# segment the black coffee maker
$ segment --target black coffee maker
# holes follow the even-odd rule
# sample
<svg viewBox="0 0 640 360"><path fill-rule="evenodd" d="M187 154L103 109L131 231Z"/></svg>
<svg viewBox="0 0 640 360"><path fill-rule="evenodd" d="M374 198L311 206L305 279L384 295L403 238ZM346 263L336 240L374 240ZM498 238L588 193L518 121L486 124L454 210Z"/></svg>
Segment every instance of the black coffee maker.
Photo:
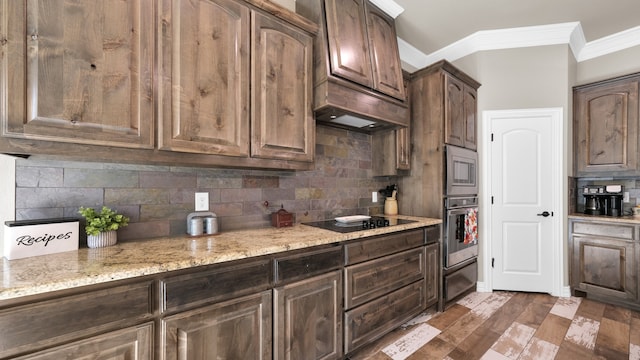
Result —
<svg viewBox="0 0 640 360"><path fill-rule="evenodd" d="M606 185L604 190L604 194L601 198L604 214L602 215L618 217L616 216L622 216L623 212L623 200L624 194L622 185Z"/></svg>
<svg viewBox="0 0 640 360"><path fill-rule="evenodd" d="M584 213L590 215L621 216L623 211L623 185L588 185L583 188L583 195L585 199L585 208Z"/></svg>

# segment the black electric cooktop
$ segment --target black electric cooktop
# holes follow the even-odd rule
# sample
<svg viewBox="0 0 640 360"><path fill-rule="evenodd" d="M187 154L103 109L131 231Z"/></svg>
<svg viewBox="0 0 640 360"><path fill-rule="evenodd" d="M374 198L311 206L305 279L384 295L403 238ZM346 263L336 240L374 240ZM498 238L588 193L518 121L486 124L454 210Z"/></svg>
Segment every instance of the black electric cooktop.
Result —
<svg viewBox="0 0 640 360"><path fill-rule="evenodd" d="M342 233L346 233L382 227L387 227L415 222L414 220L410 220L386 217L384 216L373 216L369 219L351 222L341 222L334 220L327 220L312 222L306 222L301 224Z"/></svg>

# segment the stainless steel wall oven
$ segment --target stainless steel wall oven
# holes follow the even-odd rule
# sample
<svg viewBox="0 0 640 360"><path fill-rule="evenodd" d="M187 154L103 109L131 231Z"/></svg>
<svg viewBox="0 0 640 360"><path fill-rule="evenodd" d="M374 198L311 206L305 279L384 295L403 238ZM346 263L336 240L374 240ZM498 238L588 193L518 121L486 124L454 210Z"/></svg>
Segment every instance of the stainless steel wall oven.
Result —
<svg viewBox="0 0 640 360"><path fill-rule="evenodd" d="M445 151L446 163L446 171L443 222L443 282L440 306L442 311L450 301L461 295L475 289L477 281L478 229L478 157L475 151L454 146L446 145Z"/></svg>
<svg viewBox="0 0 640 360"><path fill-rule="evenodd" d="M445 197L445 212L443 220L444 229L443 244L443 290L442 295L443 299L441 308L443 309L446 304L460 295L475 288L477 281L478 230L478 199L476 195L466 197Z"/></svg>

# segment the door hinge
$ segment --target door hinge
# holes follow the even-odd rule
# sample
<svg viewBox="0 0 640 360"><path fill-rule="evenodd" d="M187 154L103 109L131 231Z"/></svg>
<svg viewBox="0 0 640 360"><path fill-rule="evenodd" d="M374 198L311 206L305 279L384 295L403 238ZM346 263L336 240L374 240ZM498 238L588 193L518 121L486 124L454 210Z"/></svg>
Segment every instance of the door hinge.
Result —
<svg viewBox="0 0 640 360"><path fill-rule="evenodd" d="M494 204L494 198L495 197L491 196L491 204Z"/></svg>
<svg viewBox="0 0 640 360"><path fill-rule="evenodd" d="M491 133L491 142L495 141L494 140L494 135L495 134Z"/></svg>
<svg viewBox="0 0 640 360"><path fill-rule="evenodd" d="M495 260L495 258L492 258L491 263L491 267L494 268Z"/></svg>

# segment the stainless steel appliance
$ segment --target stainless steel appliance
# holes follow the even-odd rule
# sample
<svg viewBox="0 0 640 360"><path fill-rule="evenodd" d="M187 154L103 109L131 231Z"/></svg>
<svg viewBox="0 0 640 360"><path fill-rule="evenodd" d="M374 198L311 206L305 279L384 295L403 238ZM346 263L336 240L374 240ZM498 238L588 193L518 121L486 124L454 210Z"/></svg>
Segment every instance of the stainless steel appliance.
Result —
<svg viewBox="0 0 640 360"><path fill-rule="evenodd" d="M455 197L445 198L446 216L444 220L444 227L446 232L444 246L443 250L446 255L444 259L444 269L452 268L466 260L477 257L478 253L478 229L477 231L478 200L477 196L471 196L469 197Z"/></svg>
<svg viewBox="0 0 640 360"><path fill-rule="evenodd" d="M443 221L444 228L443 245L443 288L440 310L444 310L445 305L462 294L475 288L477 281L478 230L478 199L476 195L461 197L445 197L445 215Z"/></svg>
<svg viewBox="0 0 640 360"><path fill-rule="evenodd" d="M459 296L474 289L477 283L478 223L478 153L472 150L455 146L445 145L445 153L446 177L445 181L443 215L443 229L442 288L439 309L443 311L447 304Z"/></svg>
<svg viewBox="0 0 640 360"><path fill-rule="evenodd" d="M382 216L374 216L368 217L362 220L350 221L325 220L313 222L305 222L301 224L342 233L346 233L382 227L392 226L410 223L416 221Z"/></svg>
<svg viewBox="0 0 640 360"><path fill-rule="evenodd" d="M477 172L478 156L476 151L451 145L445 145L446 169L446 186L445 193L447 196L466 195L474 195L478 193L478 179Z"/></svg>

